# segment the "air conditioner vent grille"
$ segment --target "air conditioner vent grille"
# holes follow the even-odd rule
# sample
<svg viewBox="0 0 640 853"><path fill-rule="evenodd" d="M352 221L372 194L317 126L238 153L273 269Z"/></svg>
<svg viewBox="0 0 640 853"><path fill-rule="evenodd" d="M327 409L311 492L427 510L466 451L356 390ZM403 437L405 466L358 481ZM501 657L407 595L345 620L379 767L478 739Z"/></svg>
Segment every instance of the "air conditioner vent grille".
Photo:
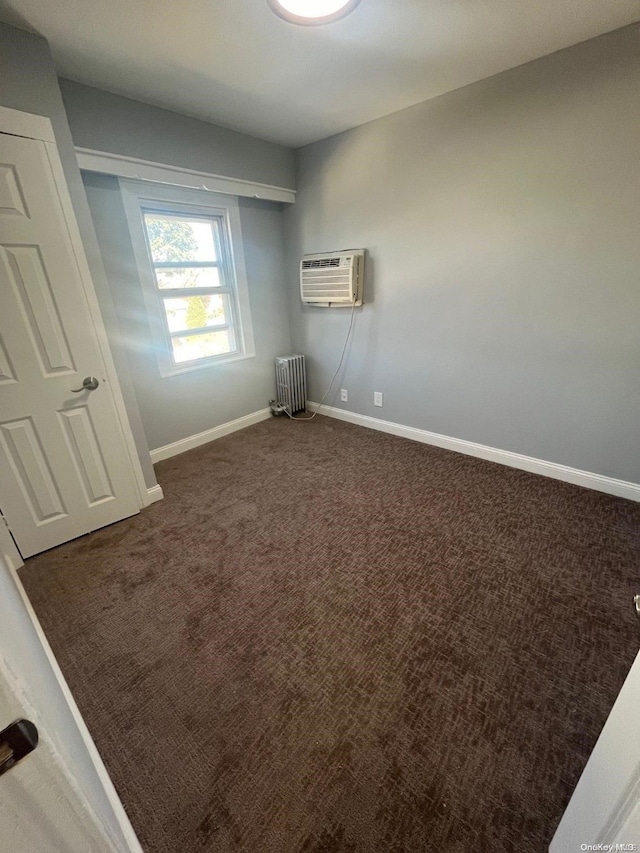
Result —
<svg viewBox="0 0 640 853"><path fill-rule="evenodd" d="M328 258L321 258L323 259L305 260L302 261L302 269L306 270L326 268L327 267L338 267L340 264L340 257L334 257Z"/></svg>

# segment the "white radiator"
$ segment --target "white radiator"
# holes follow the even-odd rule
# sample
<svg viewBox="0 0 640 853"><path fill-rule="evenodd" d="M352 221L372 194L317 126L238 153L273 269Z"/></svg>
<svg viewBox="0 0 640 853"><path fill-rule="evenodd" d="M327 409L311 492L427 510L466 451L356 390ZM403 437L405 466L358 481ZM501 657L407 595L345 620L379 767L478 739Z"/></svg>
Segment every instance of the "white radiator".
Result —
<svg viewBox="0 0 640 853"><path fill-rule="evenodd" d="M277 400L291 415L306 409L306 386L305 359L303 355L294 354L275 358L275 364Z"/></svg>

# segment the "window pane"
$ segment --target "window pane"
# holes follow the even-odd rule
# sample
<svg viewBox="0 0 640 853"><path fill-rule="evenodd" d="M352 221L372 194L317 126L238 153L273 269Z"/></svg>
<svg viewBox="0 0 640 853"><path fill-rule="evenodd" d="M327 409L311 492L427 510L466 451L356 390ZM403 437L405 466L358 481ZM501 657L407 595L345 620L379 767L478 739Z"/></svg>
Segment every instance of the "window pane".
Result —
<svg viewBox="0 0 640 853"><path fill-rule="evenodd" d="M213 267L207 268L155 269L157 284L160 289L179 288L216 287L222 285L219 268Z"/></svg>
<svg viewBox="0 0 640 853"><path fill-rule="evenodd" d="M214 219L197 218L165 214L145 213L144 217L153 263L173 261L218 261L217 244L217 223Z"/></svg>
<svg viewBox="0 0 640 853"><path fill-rule="evenodd" d="M212 333L172 338L174 363L178 364L194 360L231 352L235 349L231 329Z"/></svg>
<svg viewBox="0 0 640 853"><path fill-rule="evenodd" d="M189 329L194 329L225 324L230 322L227 298L225 294L213 294L200 296L192 296L181 298L163 298L169 330L173 332Z"/></svg>

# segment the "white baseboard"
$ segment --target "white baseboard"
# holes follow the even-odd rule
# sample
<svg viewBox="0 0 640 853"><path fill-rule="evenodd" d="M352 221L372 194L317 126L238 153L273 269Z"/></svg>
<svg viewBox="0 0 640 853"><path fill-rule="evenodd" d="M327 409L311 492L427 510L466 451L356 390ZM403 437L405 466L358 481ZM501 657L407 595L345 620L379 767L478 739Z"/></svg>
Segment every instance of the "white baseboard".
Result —
<svg viewBox="0 0 640 853"><path fill-rule="evenodd" d="M146 495L145 500L144 507L150 506L154 502L162 500L164 497L162 489L160 485L156 484L156 485L146 490Z"/></svg>
<svg viewBox="0 0 640 853"><path fill-rule="evenodd" d="M240 430L271 417L271 412L268 407L202 432L150 451L151 460L154 463L174 456L200 446L236 431Z"/></svg>
<svg viewBox="0 0 640 853"><path fill-rule="evenodd" d="M330 406L322 405L321 413L334 418L369 428L469 455L602 492L640 502L640 484L625 481L581 470L512 452L436 433L383 420ZM315 412L319 404L308 400L307 407Z"/></svg>

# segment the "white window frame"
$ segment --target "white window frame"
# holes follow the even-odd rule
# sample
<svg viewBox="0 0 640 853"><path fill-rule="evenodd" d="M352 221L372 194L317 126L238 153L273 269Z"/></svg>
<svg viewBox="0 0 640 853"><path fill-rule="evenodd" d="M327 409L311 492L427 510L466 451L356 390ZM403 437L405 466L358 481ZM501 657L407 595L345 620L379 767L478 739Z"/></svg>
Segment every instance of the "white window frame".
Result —
<svg viewBox="0 0 640 853"><path fill-rule="evenodd" d="M120 180L121 192L150 325L153 346L161 377L167 377L254 357L255 348L241 230L238 200L232 196L147 182ZM162 294L156 283L153 264L149 249L144 219L145 212L220 218L222 226L220 237L222 243L223 261L231 293L232 332L235 338L236 348L233 352L200 358L180 364L174 362L172 344L162 300Z"/></svg>

